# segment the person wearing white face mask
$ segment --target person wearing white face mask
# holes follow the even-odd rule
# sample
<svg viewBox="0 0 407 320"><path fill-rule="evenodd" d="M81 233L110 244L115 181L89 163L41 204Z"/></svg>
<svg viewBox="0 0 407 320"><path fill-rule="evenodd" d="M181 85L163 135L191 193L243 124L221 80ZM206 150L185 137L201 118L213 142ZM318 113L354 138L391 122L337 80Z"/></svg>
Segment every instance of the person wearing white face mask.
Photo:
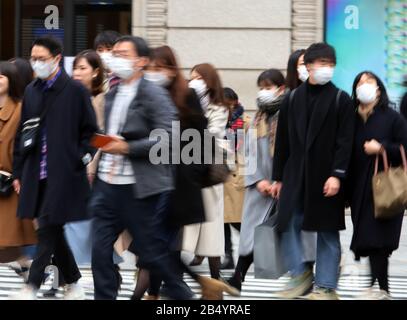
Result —
<svg viewBox="0 0 407 320"><path fill-rule="evenodd" d="M119 77L115 76L111 73L109 65L112 58L112 49L115 43L122 35L116 31L108 30L102 32L97 35L94 41L94 49L99 55L103 62L106 73L105 90L107 92L113 87L117 85L120 81Z"/></svg>
<svg viewBox="0 0 407 320"><path fill-rule="evenodd" d="M221 281L201 276L194 272L181 261L181 249L178 243L181 239L178 233L182 233L183 226L206 221L203 200L202 187L197 183L201 176L207 176L207 167L204 163L204 154L201 154L201 163L188 164L181 160L181 164L174 166L175 172L175 189L172 193L169 202L161 201L159 207L154 218L156 224L160 224L160 237L165 240L172 257L178 262L180 267L178 275L181 279L185 271L202 286L202 300L222 299L223 291L234 292L232 288ZM152 50L150 62L144 73L144 79L164 88L168 91L178 111L180 120L180 135L187 131L194 130L201 135L202 150L204 147L204 136L208 121L205 116L198 97L195 91L189 87L178 64L174 51L168 46L162 46ZM161 288L162 279L153 272L149 275L148 271L139 265L140 269L138 273L137 284L131 300L141 300L149 285L148 296L144 299L155 300L159 298L160 291L167 296L170 289L166 284ZM181 140L180 145L181 150L191 142ZM129 250L131 251L133 246L131 245Z"/></svg>
<svg viewBox="0 0 407 320"><path fill-rule="evenodd" d="M371 279L370 286L361 297L370 300L390 300L388 273L389 256L398 248L402 226L403 212L395 212L394 218L383 220L375 218L372 188L372 180L376 156L381 154L385 151L390 163L394 166L401 164L401 157L400 144L407 150L407 124L404 118L392 108L384 84L373 72L363 71L355 78L352 95L354 106L357 110L356 114L355 139L350 166L350 171L347 183L353 226L353 235L351 245L351 249L354 253L357 260L361 257L369 257L371 272ZM377 280L380 290L372 288ZM380 170L382 170L382 164L380 160Z"/></svg>
<svg viewBox="0 0 407 320"><path fill-rule="evenodd" d="M339 276L339 268L341 253L339 231L345 228L344 212L345 208L343 182L347 175L353 141L354 119L354 111L350 97L333 85L331 81L336 61L336 56L334 48L324 43L315 43L305 51L304 61L310 77L288 96L281 109L277 131L273 175L272 196L279 198L279 214L277 218L277 227L282 233L282 246L292 278L280 294L284 298L293 298L302 295L312 287L313 273L305 258L304 242L300 236L301 230L317 232L315 290L306 298L319 300L324 299L338 299L336 292Z"/></svg>
<svg viewBox="0 0 407 320"><path fill-rule="evenodd" d="M91 211L94 218L93 225L94 231L92 254L92 268L96 300L113 300L117 298L119 288L112 257L113 245L126 228L133 240L131 247L137 253L139 265L153 273L167 284L169 297L173 299L191 299L192 293L178 276L176 262L171 258L167 242L161 238L161 226L156 219L162 209L167 207L171 192L175 188L173 166L167 163L154 163L150 156L153 147L160 141L157 136L150 135L152 131L164 131L172 142L172 123L178 120L178 114L175 106L165 89L155 85L143 78L143 71L149 62L150 50L144 38L129 36L123 36L117 40L113 48L113 56L110 66L112 72L121 78L121 82L106 95L105 114L105 132L112 141L101 148L102 154L94 186Z"/></svg>
<svg viewBox="0 0 407 320"><path fill-rule="evenodd" d="M294 90L309 78L309 74L304 63L304 57L305 49L300 49L293 52L290 56L288 61L287 68L286 85L289 90Z"/></svg>
<svg viewBox="0 0 407 320"><path fill-rule="evenodd" d="M207 223L189 225L184 228L183 250L196 254L194 258L189 265L193 266L200 265L205 257L208 257L211 277L218 280L220 276L221 256L225 255L224 236L224 218L223 211L224 207L223 196L223 183L203 189L202 192ZM229 116L229 110L226 106L224 99L223 88L220 78L216 69L210 64L204 63L193 67L191 73L191 79L189 86L194 89L200 98L202 108L208 121L208 131L215 136L217 142L221 147L226 133L226 128Z"/></svg>
<svg viewBox="0 0 407 320"><path fill-rule="evenodd" d="M248 155L246 159L247 167L256 167L255 172L245 175L244 183L245 189L239 244L239 258L233 276L227 282L240 291L247 272L254 261L253 250L254 252L254 238L255 228L263 222L275 201L271 196L271 189L272 185L271 178L274 154L276 132L279 114L280 109L286 95L285 82L283 74L278 69L270 69L261 73L257 81L259 89L257 100L257 106L258 110L250 126L250 130L246 137L246 142L255 139L256 146L258 151L254 156L251 152L246 152ZM249 151L247 142L245 151Z"/></svg>
<svg viewBox="0 0 407 320"><path fill-rule="evenodd" d="M64 225L69 222L84 220L87 216L87 199L91 193L87 180L86 165L91 161L95 151L90 145L90 139L97 130L96 118L87 89L69 77L60 65L62 54L62 46L58 40L50 36L44 36L35 40L31 49L31 64L38 79L26 87L22 109L22 115L14 146L14 189L20 195L17 215L23 219L36 220L38 225L38 239L37 252L31 266L27 283L13 298L22 300L34 299L43 281L45 268L49 265L52 257L56 259L66 283L65 299L85 299L84 291L77 283L81 275L69 246L64 235ZM24 132L31 129L24 124L28 121L35 123L39 115L42 119L38 123L38 132L32 134L28 141ZM32 148L27 150L27 140Z"/></svg>

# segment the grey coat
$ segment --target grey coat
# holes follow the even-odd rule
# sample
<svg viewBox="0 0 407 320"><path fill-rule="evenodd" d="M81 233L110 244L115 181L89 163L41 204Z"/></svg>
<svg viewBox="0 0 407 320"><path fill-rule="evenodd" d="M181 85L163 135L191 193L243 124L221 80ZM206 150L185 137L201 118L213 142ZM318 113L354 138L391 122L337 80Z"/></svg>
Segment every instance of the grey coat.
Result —
<svg viewBox="0 0 407 320"><path fill-rule="evenodd" d="M252 254L254 246L254 233L257 226L263 223L269 210L272 206L275 200L271 197L265 197L257 190L256 185L259 181L264 180L272 181L272 175L273 159L270 153L270 145L271 141L269 135L258 139L250 135L250 130L246 138L246 172L248 173L245 177L245 195L239 245L239 255L244 256ZM303 261L315 261L316 257L316 234L313 232L308 232L302 231L301 235L303 247ZM249 147L250 143L255 144L257 148ZM278 117L278 113L272 117ZM254 128L252 123L251 128Z"/></svg>
<svg viewBox="0 0 407 320"><path fill-rule="evenodd" d="M124 137L128 143L130 147L129 157L131 161L136 180L134 187L134 195L136 199L141 199L174 189L174 171L172 165L168 164L153 164L150 158L150 151L157 143L159 139L150 137L151 132L156 129L160 130L162 134L166 134L169 140L160 140L160 145L169 149L172 136L172 125L173 121L178 121L178 115L177 110L166 90L148 81L141 79L136 96L129 107L127 118L122 131L120 135ZM106 95L105 116L105 123L108 123L108 121L118 89L116 86Z"/></svg>
<svg viewBox="0 0 407 320"><path fill-rule="evenodd" d="M245 194L239 246L239 255L244 256L251 254L253 252L254 238L254 233L255 227L261 224L265 218L274 201L272 197L265 197L257 190L256 185L261 180L271 180L273 159L270 154L270 137L268 136L258 138L249 131L246 136L245 146L246 148L246 162L245 167L246 171L245 180ZM251 125L251 129L253 129L254 118ZM274 117L278 117L277 113Z"/></svg>

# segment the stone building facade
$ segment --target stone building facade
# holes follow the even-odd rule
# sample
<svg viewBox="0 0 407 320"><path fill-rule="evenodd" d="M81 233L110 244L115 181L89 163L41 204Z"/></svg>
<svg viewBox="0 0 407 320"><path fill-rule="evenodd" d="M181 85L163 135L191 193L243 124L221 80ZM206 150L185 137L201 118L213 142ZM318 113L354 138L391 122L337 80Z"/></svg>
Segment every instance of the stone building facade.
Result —
<svg viewBox="0 0 407 320"><path fill-rule="evenodd" d="M243 104L250 110L255 110L256 80L260 72L268 68L275 68L285 71L289 54L296 49L305 48L311 43L323 40L324 17L323 0L177 0L133 0L132 30L133 34L145 37L152 46L167 44L174 48L186 73L196 64L204 62L212 63L217 67L221 74L224 86L232 87L238 93Z"/></svg>

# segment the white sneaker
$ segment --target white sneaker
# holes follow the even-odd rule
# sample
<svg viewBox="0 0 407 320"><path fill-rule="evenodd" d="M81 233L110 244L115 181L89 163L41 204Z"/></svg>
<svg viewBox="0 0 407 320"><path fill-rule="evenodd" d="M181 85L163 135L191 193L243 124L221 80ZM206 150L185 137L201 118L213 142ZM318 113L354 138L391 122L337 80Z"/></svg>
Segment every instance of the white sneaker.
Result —
<svg viewBox="0 0 407 320"><path fill-rule="evenodd" d="M82 287L78 283L74 283L72 284L66 285L65 289L64 300L85 300L85 293Z"/></svg>
<svg viewBox="0 0 407 320"><path fill-rule="evenodd" d="M37 296L37 290L35 290L32 286L28 285L26 285L18 292L13 293L9 296L9 300L35 300L37 299L36 294Z"/></svg>
<svg viewBox="0 0 407 320"><path fill-rule="evenodd" d="M392 300L391 295L387 292L384 290L380 290L380 291L377 296L377 300Z"/></svg>
<svg viewBox="0 0 407 320"><path fill-rule="evenodd" d="M363 293L359 296L359 300L388 300L383 298L386 294L387 296L389 295L386 291L382 290L380 290L380 291L372 287L371 287L362 292Z"/></svg>

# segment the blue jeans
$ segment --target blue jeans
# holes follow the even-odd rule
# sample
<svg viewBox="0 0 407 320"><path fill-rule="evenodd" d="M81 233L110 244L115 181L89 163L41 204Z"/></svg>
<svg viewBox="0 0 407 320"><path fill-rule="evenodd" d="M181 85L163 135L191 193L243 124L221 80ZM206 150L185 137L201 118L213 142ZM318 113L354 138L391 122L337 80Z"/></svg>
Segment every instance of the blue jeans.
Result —
<svg viewBox="0 0 407 320"><path fill-rule="evenodd" d="M317 232L317 245L315 283L317 287L333 289L337 288L339 277L339 268L341 253L340 240L338 231L328 231L324 232ZM301 236L301 232L304 216L301 211L296 211L292 217L287 230L282 233L281 242L283 252L286 266L294 277L302 274L308 270L309 266L305 263L304 258Z"/></svg>

